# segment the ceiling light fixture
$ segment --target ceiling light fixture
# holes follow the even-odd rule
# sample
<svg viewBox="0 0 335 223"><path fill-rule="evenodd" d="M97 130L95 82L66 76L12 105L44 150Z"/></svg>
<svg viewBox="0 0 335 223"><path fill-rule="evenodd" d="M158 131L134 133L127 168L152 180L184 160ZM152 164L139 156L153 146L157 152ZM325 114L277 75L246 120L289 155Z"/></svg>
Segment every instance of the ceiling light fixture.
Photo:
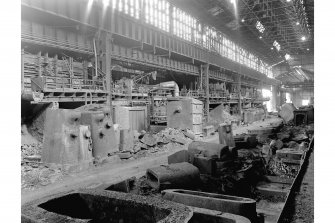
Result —
<svg viewBox="0 0 335 223"><path fill-rule="evenodd" d="M106 6L110 6L109 5L110 0L103 0L103 4Z"/></svg>
<svg viewBox="0 0 335 223"><path fill-rule="evenodd" d="M280 44L275 40L273 43L273 46L278 50L276 51L280 51Z"/></svg>
<svg viewBox="0 0 335 223"><path fill-rule="evenodd" d="M265 28L260 21L257 21L256 23L256 27L260 33L263 33L265 30Z"/></svg>
<svg viewBox="0 0 335 223"><path fill-rule="evenodd" d="M236 5L236 0L230 0L230 4L231 3L234 5Z"/></svg>
<svg viewBox="0 0 335 223"><path fill-rule="evenodd" d="M288 54L285 54L285 59L288 60L292 57Z"/></svg>

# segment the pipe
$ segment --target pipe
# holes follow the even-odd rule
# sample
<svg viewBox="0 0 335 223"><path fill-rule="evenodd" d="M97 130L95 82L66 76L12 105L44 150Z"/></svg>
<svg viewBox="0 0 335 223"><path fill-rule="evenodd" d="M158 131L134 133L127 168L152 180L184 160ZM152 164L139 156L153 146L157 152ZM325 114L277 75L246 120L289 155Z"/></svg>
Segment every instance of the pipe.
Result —
<svg viewBox="0 0 335 223"><path fill-rule="evenodd" d="M162 190L163 199L172 201L178 203L193 207L203 208L211 210L215 210L223 212L242 216L248 218L252 222L257 222L256 201L252 199L241 197L219 194L203 192L186 190L180 189Z"/></svg>
<svg viewBox="0 0 335 223"><path fill-rule="evenodd" d="M193 211L193 215L190 221L189 220L190 223L197 222L223 222L242 223L251 223L250 220L240 215L230 214L231 213L226 213L219 211L212 210L201 208L194 207L188 206L191 207Z"/></svg>
<svg viewBox="0 0 335 223"><path fill-rule="evenodd" d="M25 89L24 78L24 49L22 49L21 52L21 94L23 93Z"/></svg>
<svg viewBox="0 0 335 223"><path fill-rule="evenodd" d="M283 60L279 62L269 66L271 68L280 64L283 62L285 62L285 60Z"/></svg>
<svg viewBox="0 0 335 223"><path fill-rule="evenodd" d="M98 69L97 65L98 63L97 58L97 54L96 47L95 38L93 38L93 45L94 49L95 63L95 77L99 76L98 75Z"/></svg>
<svg viewBox="0 0 335 223"><path fill-rule="evenodd" d="M174 81L169 81L167 82L162 82L157 85L158 87L169 88L174 88L174 95L172 96L176 97L179 97L179 88L178 84Z"/></svg>

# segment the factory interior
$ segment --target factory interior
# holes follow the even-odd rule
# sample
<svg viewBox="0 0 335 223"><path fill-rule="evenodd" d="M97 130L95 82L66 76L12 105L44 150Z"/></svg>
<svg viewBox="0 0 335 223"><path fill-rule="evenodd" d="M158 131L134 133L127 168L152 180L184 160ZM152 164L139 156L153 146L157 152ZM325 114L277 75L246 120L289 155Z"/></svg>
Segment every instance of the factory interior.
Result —
<svg viewBox="0 0 335 223"><path fill-rule="evenodd" d="M314 222L314 14L314 0L21 0L18 4L20 53L16 73L20 96L19 108L21 133L19 137L20 151L20 185L18 219L25 223L59 222L168 223L241 223ZM317 121L322 120L327 127L327 118L317 116Z"/></svg>

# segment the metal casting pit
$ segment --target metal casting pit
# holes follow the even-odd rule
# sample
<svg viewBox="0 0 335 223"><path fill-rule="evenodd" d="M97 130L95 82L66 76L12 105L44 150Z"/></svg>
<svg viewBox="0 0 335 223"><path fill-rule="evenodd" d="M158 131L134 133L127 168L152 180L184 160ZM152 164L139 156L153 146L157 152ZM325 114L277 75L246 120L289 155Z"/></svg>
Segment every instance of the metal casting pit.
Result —
<svg viewBox="0 0 335 223"><path fill-rule="evenodd" d="M193 215L189 222L190 223L202 223L206 222L215 223L250 223L250 220L242 216L236 215L234 214L224 213L220 211L211 210L207 209L192 207L193 213Z"/></svg>
<svg viewBox="0 0 335 223"><path fill-rule="evenodd" d="M121 192L128 193L133 190L135 189L136 185L135 186L136 178L137 177L134 177L127 179L118 183L114 184L111 185L106 188L104 188L104 190L113 191L117 191Z"/></svg>
<svg viewBox="0 0 335 223"><path fill-rule="evenodd" d="M173 222L188 222L193 213L189 207L164 200L123 193L109 191L85 190L80 190L53 196L29 203L22 207L22 213L21 222L114 222L122 222L127 223L136 222L140 223Z"/></svg>
<svg viewBox="0 0 335 223"><path fill-rule="evenodd" d="M174 202L179 203L193 207L203 208L213 210L239 215L243 216L247 218L252 222L257 221L256 202L255 200L247 198L225 195L194 191L178 189L173 189L171 190L166 190L162 191L163 199L169 200Z"/></svg>

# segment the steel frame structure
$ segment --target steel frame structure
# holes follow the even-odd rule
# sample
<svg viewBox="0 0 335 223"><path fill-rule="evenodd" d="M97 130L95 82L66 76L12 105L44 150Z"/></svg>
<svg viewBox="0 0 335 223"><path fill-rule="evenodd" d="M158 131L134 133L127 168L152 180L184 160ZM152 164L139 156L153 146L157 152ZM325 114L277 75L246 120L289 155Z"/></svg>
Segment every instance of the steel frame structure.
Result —
<svg viewBox="0 0 335 223"><path fill-rule="evenodd" d="M237 10L229 0L186 0L182 1L172 0L175 4L178 4L186 10L192 11L199 15L201 18L205 18L208 23L215 25L222 30L230 29L230 34L232 38L239 39L249 45L252 51L256 52L266 60L273 64L281 60L286 53L293 55L302 53L313 53L313 48L314 16L313 9L314 7L313 0L292 0L290 3L285 0L240 0L236 1L237 5ZM281 51L271 50L274 40L278 41L282 47ZM256 21L260 21L265 28L265 32L261 33L256 29ZM302 36L306 37L305 41L300 40Z"/></svg>
<svg viewBox="0 0 335 223"><path fill-rule="evenodd" d="M85 17L80 9L85 8L85 5L79 5L79 17L75 17L77 8L64 9L64 13L59 6L52 5L38 1L37 2L26 0L22 3L23 13L27 12L24 17L24 21L31 19L29 14L33 15L40 18L49 17L53 20L40 23L36 23L28 24L28 28L22 34L22 42L35 45L46 46L53 48L57 48L57 44L50 45L52 42L59 43L64 47L60 49L78 53L88 58L92 58L97 51L101 70L105 75L107 84L103 94L94 95L93 101L107 101L107 104L111 105L110 100L115 98L126 99L127 96L114 94L110 88L111 74L112 61L124 64L134 64L151 68L167 70L172 70L178 73L200 76L201 73L205 74L203 89L206 90L205 99L205 113L209 113L209 104L221 102L215 96L209 94L209 79L227 82L234 82L231 76L236 76L236 73L240 73L239 77L244 77L243 81L245 86L262 87L261 81L270 84L279 84L275 80L271 80L261 73L223 57L216 53L203 48L151 26L142 22L133 19L116 12L107 13L109 19L104 20L103 16L101 5L97 4L91 11L97 16L90 18L80 19ZM62 102L69 101L77 101L88 100L86 94L82 94L80 98L75 98L79 95L72 92L63 93L59 92L48 93L47 101L58 100ZM90 40L96 41L97 45L97 50L94 50ZM79 44L78 41L85 37L85 44ZM139 101L146 97L141 95L136 97ZM60 24L56 26L50 26L50 24ZM61 24L67 24L66 28ZM63 35L66 39L60 39ZM66 4L74 4L71 0L71 3ZM73 39L73 32L75 36Z"/></svg>

